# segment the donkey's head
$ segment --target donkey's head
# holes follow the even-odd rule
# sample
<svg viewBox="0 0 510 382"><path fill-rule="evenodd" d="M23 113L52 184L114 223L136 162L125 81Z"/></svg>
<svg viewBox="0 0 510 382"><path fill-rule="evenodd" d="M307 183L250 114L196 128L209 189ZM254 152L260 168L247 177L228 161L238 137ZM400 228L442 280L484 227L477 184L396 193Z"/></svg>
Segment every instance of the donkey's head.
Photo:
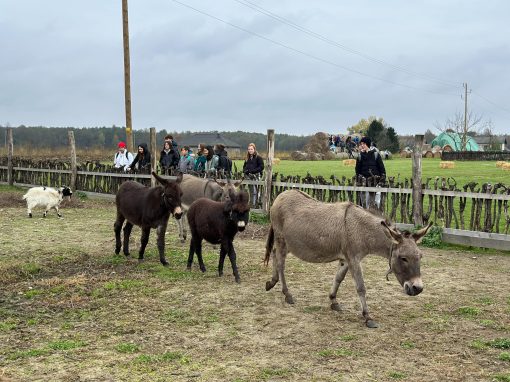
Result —
<svg viewBox="0 0 510 382"><path fill-rule="evenodd" d="M406 231L402 232L395 228L391 227L384 221L381 221L385 233L392 241L390 253L390 267L388 274L393 272L399 282L403 287L406 294L413 296L420 294L423 289L423 283L421 279L420 265L422 254L417 245L432 225L432 222L420 230L414 233L410 233Z"/></svg>
<svg viewBox="0 0 510 382"><path fill-rule="evenodd" d="M225 201L224 208L224 212L228 217L228 219L234 223L237 227L238 231L242 232L246 227L248 223L249 219L249 213L250 209L249 200L249 196L246 191L242 191L236 192L233 190L229 190L229 198Z"/></svg>
<svg viewBox="0 0 510 382"><path fill-rule="evenodd" d="M165 206L175 217L176 219L180 219L183 213L181 205L181 198L183 193L181 189L180 184L182 182L183 174L180 172L175 181L171 181L163 178L159 176L154 172L151 173L155 178L163 187L162 199Z"/></svg>
<svg viewBox="0 0 510 382"><path fill-rule="evenodd" d="M219 182L219 181L215 179L216 183L221 186L221 190L219 191L221 194L219 200L224 202L230 200L231 196L232 193L237 194L238 192L239 187L243 181L244 177L239 180L235 181L231 181L227 176L226 181L222 182Z"/></svg>

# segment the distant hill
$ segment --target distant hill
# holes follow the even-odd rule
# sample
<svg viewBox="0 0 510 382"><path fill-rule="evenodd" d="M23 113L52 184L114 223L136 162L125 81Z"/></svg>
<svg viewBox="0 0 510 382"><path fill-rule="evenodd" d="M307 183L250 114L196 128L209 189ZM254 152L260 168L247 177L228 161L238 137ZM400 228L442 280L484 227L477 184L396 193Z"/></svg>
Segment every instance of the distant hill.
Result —
<svg viewBox="0 0 510 382"><path fill-rule="evenodd" d="M57 127L29 126L22 125L13 129L14 146L50 148L58 148L67 146L67 130L73 130L75 134L76 146L81 149L92 148L103 148L107 150L115 150L118 142L126 138L125 128L116 126L108 127L85 127L81 128L69 127ZM223 132L218 132L225 137L239 143L242 149L253 142L260 151L265 151L267 138L265 134L240 131L232 132ZM311 136L297 136L285 134L275 134L275 151L290 151L301 150ZM196 132L170 132L162 130L157 133L157 142L163 142L165 135L172 134L178 143ZM149 129L133 130L135 145L144 142L149 142ZM0 125L0 136L5 142L6 127Z"/></svg>

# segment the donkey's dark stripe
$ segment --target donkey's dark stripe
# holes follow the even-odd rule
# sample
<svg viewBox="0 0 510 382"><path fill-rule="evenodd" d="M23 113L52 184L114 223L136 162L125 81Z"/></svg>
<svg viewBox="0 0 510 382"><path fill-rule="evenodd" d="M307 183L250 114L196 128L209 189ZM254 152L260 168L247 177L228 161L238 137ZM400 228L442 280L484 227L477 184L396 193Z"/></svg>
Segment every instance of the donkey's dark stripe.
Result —
<svg viewBox="0 0 510 382"><path fill-rule="evenodd" d="M152 228L157 228L157 245L161 263L168 267L164 252L165 246L165 234L170 214L173 214L178 220L182 216L181 199L182 191L179 185L182 180L182 173L178 176L176 181L169 181L160 177L153 172L152 175L157 179L161 186L149 188L137 182L131 181L127 181L122 184L119 189L116 196L117 216L114 227L116 242L115 254L119 254L121 249L120 231L122 230L123 223L127 220L124 230L124 246L123 251L126 256L129 256L129 238L133 224L142 228L141 243L139 254L139 261L143 260L145 248L148 242L151 227Z"/></svg>
<svg viewBox="0 0 510 382"><path fill-rule="evenodd" d="M420 262L422 255L417 244L430 228L431 224L416 233L401 232L379 217L349 202L329 204L320 202L298 190L289 190L278 195L270 210L271 225L267 242L265 262L268 263L273 251L273 275L271 280L266 283L266 290L270 290L280 279L286 302L291 303L295 302L285 283L284 268L287 252L305 261L315 263L323 263L339 260L339 265L329 295L332 309L339 310L339 305L336 299L338 288L349 270L352 274L362 306L362 312L368 327L378 326L370 317L366 301L364 284L360 262L366 255L373 254L383 256L389 260L390 269L394 274L406 293L412 296L419 294L423 289L420 273Z"/></svg>

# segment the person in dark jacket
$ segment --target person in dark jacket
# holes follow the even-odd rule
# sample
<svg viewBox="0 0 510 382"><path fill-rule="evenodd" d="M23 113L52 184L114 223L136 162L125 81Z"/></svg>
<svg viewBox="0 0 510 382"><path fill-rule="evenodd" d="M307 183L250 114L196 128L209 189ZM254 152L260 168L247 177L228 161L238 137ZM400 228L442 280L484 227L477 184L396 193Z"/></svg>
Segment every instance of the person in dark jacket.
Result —
<svg viewBox="0 0 510 382"><path fill-rule="evenodd" d="M163 149L160 154L160 159L159 163L164 172L166 172L169 170L177 168L179 162L180 156L175 147L173 146L171 141L165 141Z"/></svg>
<svg viewBox="0 0 510 382"><path fill-rule="evenodd" d="M217 144L216 146L215 144L215 154L218 155L218 164L217 169L219 172L222 171L226 174L230 174L231 172L231 161L228 157L227 151L225 150L225 146L221 144Z"/></svg>
<svg viewBox="0 0 510 382"><path fill-rule="evenodd" d="M252 174L256 177L260 177L262 174L264 168L264 164L262 158L257 154L255 143L251 143L248 145L246 159L243 165L243 173L248 176Z"/></svg>
<svg viewBox="0 0 510 382"><path fill-rule="evenodd" d="M385 176L386 172L384 164L381 157L376 148L371 146L371 139L367 137L363 137L360 141L359 148L360 152L356 161L356 165L355 170L357 178L360 175L366 178L373 176Z"/></svg>
<svg viewBox="0 0 510 382"><path fill-rule="evenodd" d="M373 176L386 177L386 172L385 167L383 162L381 156L375 146L372 146L371 138L364 137L360 139L359 150L359 154L356 163L355 172L356 170L356 177L362 176L366 178ZM369 192L365 192L365 201L362 200L361 203L365 208L369 208ZM378 208L380 207L381 193L377 192L375 196L375 202Z"/></svg>
<svg viewBox="0 0 510 382"><path fill-rule="evenodd" d="M247 148L247 152L246 159L243 165L243 172L248 179L260 180L264 167L263 159L259 156L256 150L256 147L254 143L250 143ZM259 194L258 189L261 187L253 184L250 188L252 205L255 207L257 206L258 198Z"/></svg>
<svg viewBox="0 0 510 382"><path fill-rule="evenodd" d="M151 155L147 147L147 143L141 143L138 147L138 153L133 161L127 169L128 170L135 169L139 171L143 171L150 170L151 162Z"/></svg>

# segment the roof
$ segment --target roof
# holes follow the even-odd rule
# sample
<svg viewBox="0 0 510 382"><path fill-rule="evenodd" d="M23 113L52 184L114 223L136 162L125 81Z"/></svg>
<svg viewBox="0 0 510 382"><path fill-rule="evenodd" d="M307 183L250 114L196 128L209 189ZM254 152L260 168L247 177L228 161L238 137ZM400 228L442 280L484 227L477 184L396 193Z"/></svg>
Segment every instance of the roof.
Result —
<svg viewBox="0 0 510 382"><path fill-rule="evenodd" d="M462 146L461 142L461 138L459 134L454 132L443 132L431 141L431 147L438 146L443 147L448 145L455 151L461 151ZM469 151L480 151L479 147L475 140L470 136L467 137L466 150Z"/></svg>
<svg viewBox="0 0 510 382"><path fill-rule="evenodd" d="M195 133L190 136L182 138L182 140L179 140L179 145L184 146L196 146L201 143L208 145L223 144L227 148L241 148L240 144L234 141L223 136L220 133L215 132L211 133Z"/></svg>
<svg viewBox="0 0 510 382"><path fill-rule="evenodd" d="M497 136L479 135L474 137L475 141L479 144L487 145L495 143L501 143L500 139L501 138Z"/></svg>

